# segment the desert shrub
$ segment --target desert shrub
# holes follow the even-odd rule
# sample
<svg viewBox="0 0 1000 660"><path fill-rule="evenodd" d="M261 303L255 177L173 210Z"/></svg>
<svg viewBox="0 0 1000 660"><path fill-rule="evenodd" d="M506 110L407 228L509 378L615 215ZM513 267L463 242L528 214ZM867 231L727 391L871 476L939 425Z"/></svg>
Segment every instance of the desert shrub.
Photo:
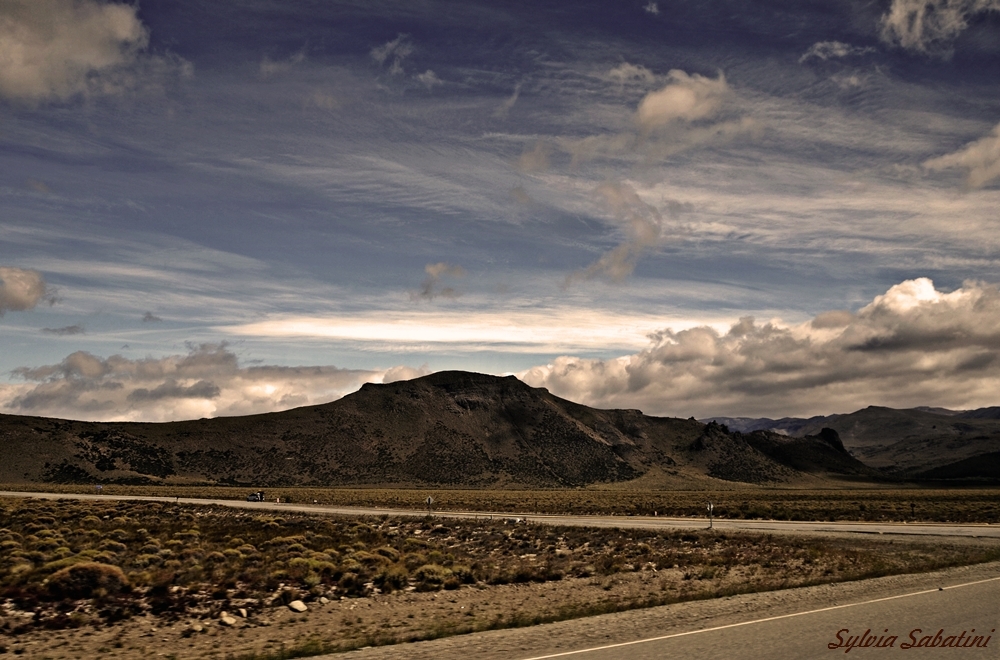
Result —
<svg viewBox="0 0 1000 660"><path fill-rule="evenodd" d="M416 586L418 591L428 591L440 589L448 578L452 576L452 571L437 564L425 564L417 569L414 573L414 577L417 582Z"/></svg>
<svg viewBox="0 0 1000 660"><path fill-rule="evenodd" d="M204 556L203 561L207 564L220 563L224 563L226 560L226 556L221 552L213 551Z"/></svg>
<svg viewBox="0 0 1000 660"><path fill-rule="evenodd" d="M409 553L404 556L402 560L408 569L412 571L423 565L428 563L426 556L418 553Z"/></svg>
<svg viewBox="0 0 1000 660"><path fill-rule="evenodd" d="M109 539L102 542L99 547L101 550L113 553L121 553L126 551L127 547L125 544Z"/></svg>
<svg viewBox="0 0 1000 660"><path fill-rule="evenodd" d="M449 568L456 579L458 579L461 583L470 584L477 582L473 572L473 571L469 566L462 564L454 564Z"/></svg>
<svg viewBox="0 0 1000 660"><path fill-rule="evenodd" d="M46 585L47 590L54 598L88 598L121 592L130 586L127 578L119 567L98 563L92 563L88 562L70 566L58 571L51 576Z"/></svg>
<svg viewBox="0 0 1000 660"><path fill-rule="evenodd" d="M129 540L130 536L126 530L118 528L110 532L107 536L112 539L119 542L123 542Z"/></svg>
<svg viewBox="0 0 1000 660"><path fill-rule="evenodd" d="M386 558L391 562L395 563L399 560L400 554L397 550L389 546L382 546L375 549L374 552Z"/></svg>
<svg viewBox="0 0 1000 660"><path fill-rule="evenodd" d="M384 568L374 577L374 584L386 593L402 589L408 585L409 573L405 565L399 564L395 564Z"/></svg>
<svg viewBox="0 0 1000 660"><path fill-rule="evenodd" d="M377 554L361 550L352 554L352 558L363 565L370 567L378 566L384 564L389 563L389 559L381 554Z"/></svg>
<svg viewBox="0 0 1000 660"><path fill-rule="evenodd" d="M351 572L343 574L337 584L338 590L344 595L362 597L368 595L368 589L366 585L365 580L361 575Z"/></svg>
<svg viewBox="0 0 1000 660"><path fill-rule="evenodd" d="M428 547L429 543L425 540L414 537L409 537L403 542L404 549L408 551L414 551Z"/></svg>
<svg viewBox="0 0 1000 660"><path fill-rule="evenodd" d="M301 546L307 539L303 536L282 537L278 536L266 541L262 546L266 548L277 548L297 545Z"/></svg>

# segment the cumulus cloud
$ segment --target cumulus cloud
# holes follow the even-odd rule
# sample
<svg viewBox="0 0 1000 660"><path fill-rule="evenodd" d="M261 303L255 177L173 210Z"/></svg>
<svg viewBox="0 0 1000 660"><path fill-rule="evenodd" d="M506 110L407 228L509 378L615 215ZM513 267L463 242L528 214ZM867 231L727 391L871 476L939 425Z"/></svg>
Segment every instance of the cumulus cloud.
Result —
<svg viewBox="0 0 1000 660"><path fill-rule="evenodd" d="M524 172L541 171L548 167L551 148L555 147L569 154L573 165L600 157L633 159L642 158L649 164L700 146L724 144L740 136L752 136L760 132L761 125L750 117L735 117L734 106L726 102L733 94L722 72L716 79L672 69L667 76L669 82L660 89L646 94L630 117L632 128L582 137L552 138L551 145L540 143L523 153L517 165ZM640 66L624 63L604 77L619 82L637 79L643 84L656 80L652 73Z"/></svg>
<svg viewBox="0 0 1000 660"><path fill-rule="evenodd" d="M73 353L57 364L32 368L22 367L13 371L24 382L0 386L0 409L12 413L95 420L161 421L259 413L327 402L355 390L366 381L379 382L385 377L399 379L427 373L426 366L416 369L396 367L387 371L348 370L330 366L296 367L241 365L236 355L224 344L207 344L190 348L187 354L132 360L117 354L106 358L82 351Z"/></svg>
<svg viewBox="0 0 1000 660"><path fill-rule="evenodd" d="M587 267L568 276L565 282L566 287L578 280L602 277L614 282L622 282L633 272L639 259L644 253L660 244L664 237L664 218L659 209L642 200L631 185L621 182L605 182L598 186L596 193L610 209L616 221L626 234L626 240ZM690 206L674 200L668 200L665 206L669 215L675 218L681 211L690 210Z"/></svg>
<svg viewBox="0 0 1000 660"><path fill-rule="evenodd" d="M936 405L952 408L972 408L998 404L1000 377L1000 291L997 286L973 281L950 293L937 290L931 280L922 278L897 284L856 312L828 312L796 327L744 318L723 333L708 326L653 333L648 349L616 359L598 360L564 357L519 374L530 385L546 387L557 395L599 407L641 408L647 413L689 416L735 415L768 416L846 413L870 405L901 407Z"/></svg>
<svg viewBox="0 0 1000 660"><path fill-rule="evenodd" d="M968 145L959 151L925 161L922 165L929 171L940 171L950 169L964 169L966 173L966 185L970 188L979 188L1000 178L1000 124L998 124L989 135L978 140Z"/></svg>
<svg viewBox="0 0 1000 660"><path fill-rule="evenodd" d="M416 368L405 366L399 366L391 368L385 371L381 380L384 383L389 383L406 380L409 380L427 375L432 372L426 363Z"/></svg>
<svg viewBox="0 0 1000 660"><path fill-rule="evenodd" d="M857 56L866 54L876 51L871 47L858 47L838 41L825 41L816 43L807 50L799 59L799 63L803 63L811 59L827 60L837 58L844 58L850 56Z"/></svg>
<svg viewBox="0 0 1000 660"><path fill-rule="evenodd" d="M463 277L466 273L465 269L458 265L449 264L445 262L439 262L425 265L426 277L421 286L420 290L411 294L411 299L418 300L432 300L437 297L455 298L460 294L451 286L440 286L440 282L443 277Z"/></svg>
<svg viewBox="0 0 1000 660"><path fill-rule="evenodd" d="M398 75L403 73L402 63L405 58L412 54L414 47L407 34L399 34L397 38L371 50L370 54L375 61L381 66L388 66L389 73L392 75Z"/></svg>
<svg viewBox="0 0 1000 660"><path fill-rule="evenodd" d="M41 302L48 302L51 306L56 300L54 294L45 282L41 274L37 271L10 267L0 267L0 318L8 311L25 311L34 308Z"/></svg>
<svg viewBox="0 0 1000 660"><path fill-rule="evenodd" d="M709 118L717 113L729 91L724 75L720 71L719 78L713 79L696 74L689 74L680 70L671 70L668 74L670 82L661 89L646 95L639 105L636 116L637 122L646 131L677 121L689 122Z"/></svg>
<svg viewBox="0 0 1000 660"><path fill-rule="evenodd" d="M644 6L644 10L649 13L657 16L660 12L657 2L651 1Z"/></svg>
<svg viewBox="0 0 1000 660"><path fill-rule="evenodd" d="M949 54L949 43L968 27L970 19L977 14L1000 11L1000 0L893 0L891 7L881 18L881 37L884 42L898 45L906 49L919 52Z"/></svg>
<svg viewBox="0 0 1000 660"><path fill-rule="evenodd" d="M76 324L78 325L74 325L57 328L41 328L43 333L61 336L84 334L85 330L83 326Z"/></svg>
<svg viewBox="0 0 1000 660"><path fill-rule="evenodd" d="M66 100L74 96L113 93L138 85L137 76L152 76L179 67L188 73L191 65L180 60L144 55L149 39L148 31L138 18L136 5L104 2L96 0L6 0L0 4L0 97L33 103L56 100Z"/></svg>

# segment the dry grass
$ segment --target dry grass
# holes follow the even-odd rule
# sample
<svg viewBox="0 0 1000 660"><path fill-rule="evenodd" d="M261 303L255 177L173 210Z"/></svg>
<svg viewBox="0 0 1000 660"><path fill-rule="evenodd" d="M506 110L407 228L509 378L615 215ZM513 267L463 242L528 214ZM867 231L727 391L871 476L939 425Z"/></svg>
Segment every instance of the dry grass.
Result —
<svg viewBox="0 0 1000 660"><path fill-rule="evenodd" d="M916 521L982 523L1000 523L1000 489L995 488L798 490L747 488L719 491L675 491L631 490L623 488L546 490L400 489L359 488L276 488L267 490L268 498L280 497L282 502L305 503L317 502L328 505L422 509L428 495L433 495L437 510L453 510L564 514L645 515L704 517L704 502L709 499L715 503L715 515L720 518L835 521ZM218 486L137 486L107 485L102 489L105 494L178 496L196 498L244 499L250 489ZM56 492L94 493L94 487L43 484L35 486L0 486L0 490L40 490Z"/></svg>
<svg viewBox="0 0 1000 660"><path fill-rule="evenodd" d="M343 630L336 641L320 643L321 650L426 638L492 628L516 626L686 600L931 569L1000 559L1000 548L968 545L900 545L869 539L792 538L696 531L657 532L641 530L565 528L485 521L439 521L434 519L344 518L290 514L276 517L223 507L131 502L88 502L0 499L0 635L16 637L40 628L102 627L144 613L167 619L216 618L220 612L247 609L249 621L293 600L348 599L378 594L436 592L475 586L487 598L493 587L575 581L613 593L620 583L648 585L609 599L556 603L532 611L499 609L489 619L422 622L403 633ZM650 592L650 578L660 586ZM296 646L287 653L306 653Z"/></svg>

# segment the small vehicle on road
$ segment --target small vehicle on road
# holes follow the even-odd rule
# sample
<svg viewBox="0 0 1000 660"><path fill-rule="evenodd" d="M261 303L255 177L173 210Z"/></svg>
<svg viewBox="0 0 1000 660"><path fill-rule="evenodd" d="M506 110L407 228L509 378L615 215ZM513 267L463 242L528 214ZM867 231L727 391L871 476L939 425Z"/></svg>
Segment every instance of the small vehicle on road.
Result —
<svg viewBox="0 0 1000 660"><path fill-rule="evenodd" d="M248 495L246 501L251 502L261 502L265 501L265 495L264 491L258 491Z"/></svg>

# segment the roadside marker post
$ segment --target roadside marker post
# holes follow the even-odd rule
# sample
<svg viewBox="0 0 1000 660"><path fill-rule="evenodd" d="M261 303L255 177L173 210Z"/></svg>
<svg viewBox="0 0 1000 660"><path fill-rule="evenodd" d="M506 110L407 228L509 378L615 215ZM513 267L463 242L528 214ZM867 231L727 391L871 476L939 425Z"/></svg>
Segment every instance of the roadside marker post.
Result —
<svg viewBox="0 0 1000 660"><path fill-rule="evenodd" d="M713 529L713 519L714 505L710 500L707 504L707 508L709 519L709 524L708 529Z"/></svg>

